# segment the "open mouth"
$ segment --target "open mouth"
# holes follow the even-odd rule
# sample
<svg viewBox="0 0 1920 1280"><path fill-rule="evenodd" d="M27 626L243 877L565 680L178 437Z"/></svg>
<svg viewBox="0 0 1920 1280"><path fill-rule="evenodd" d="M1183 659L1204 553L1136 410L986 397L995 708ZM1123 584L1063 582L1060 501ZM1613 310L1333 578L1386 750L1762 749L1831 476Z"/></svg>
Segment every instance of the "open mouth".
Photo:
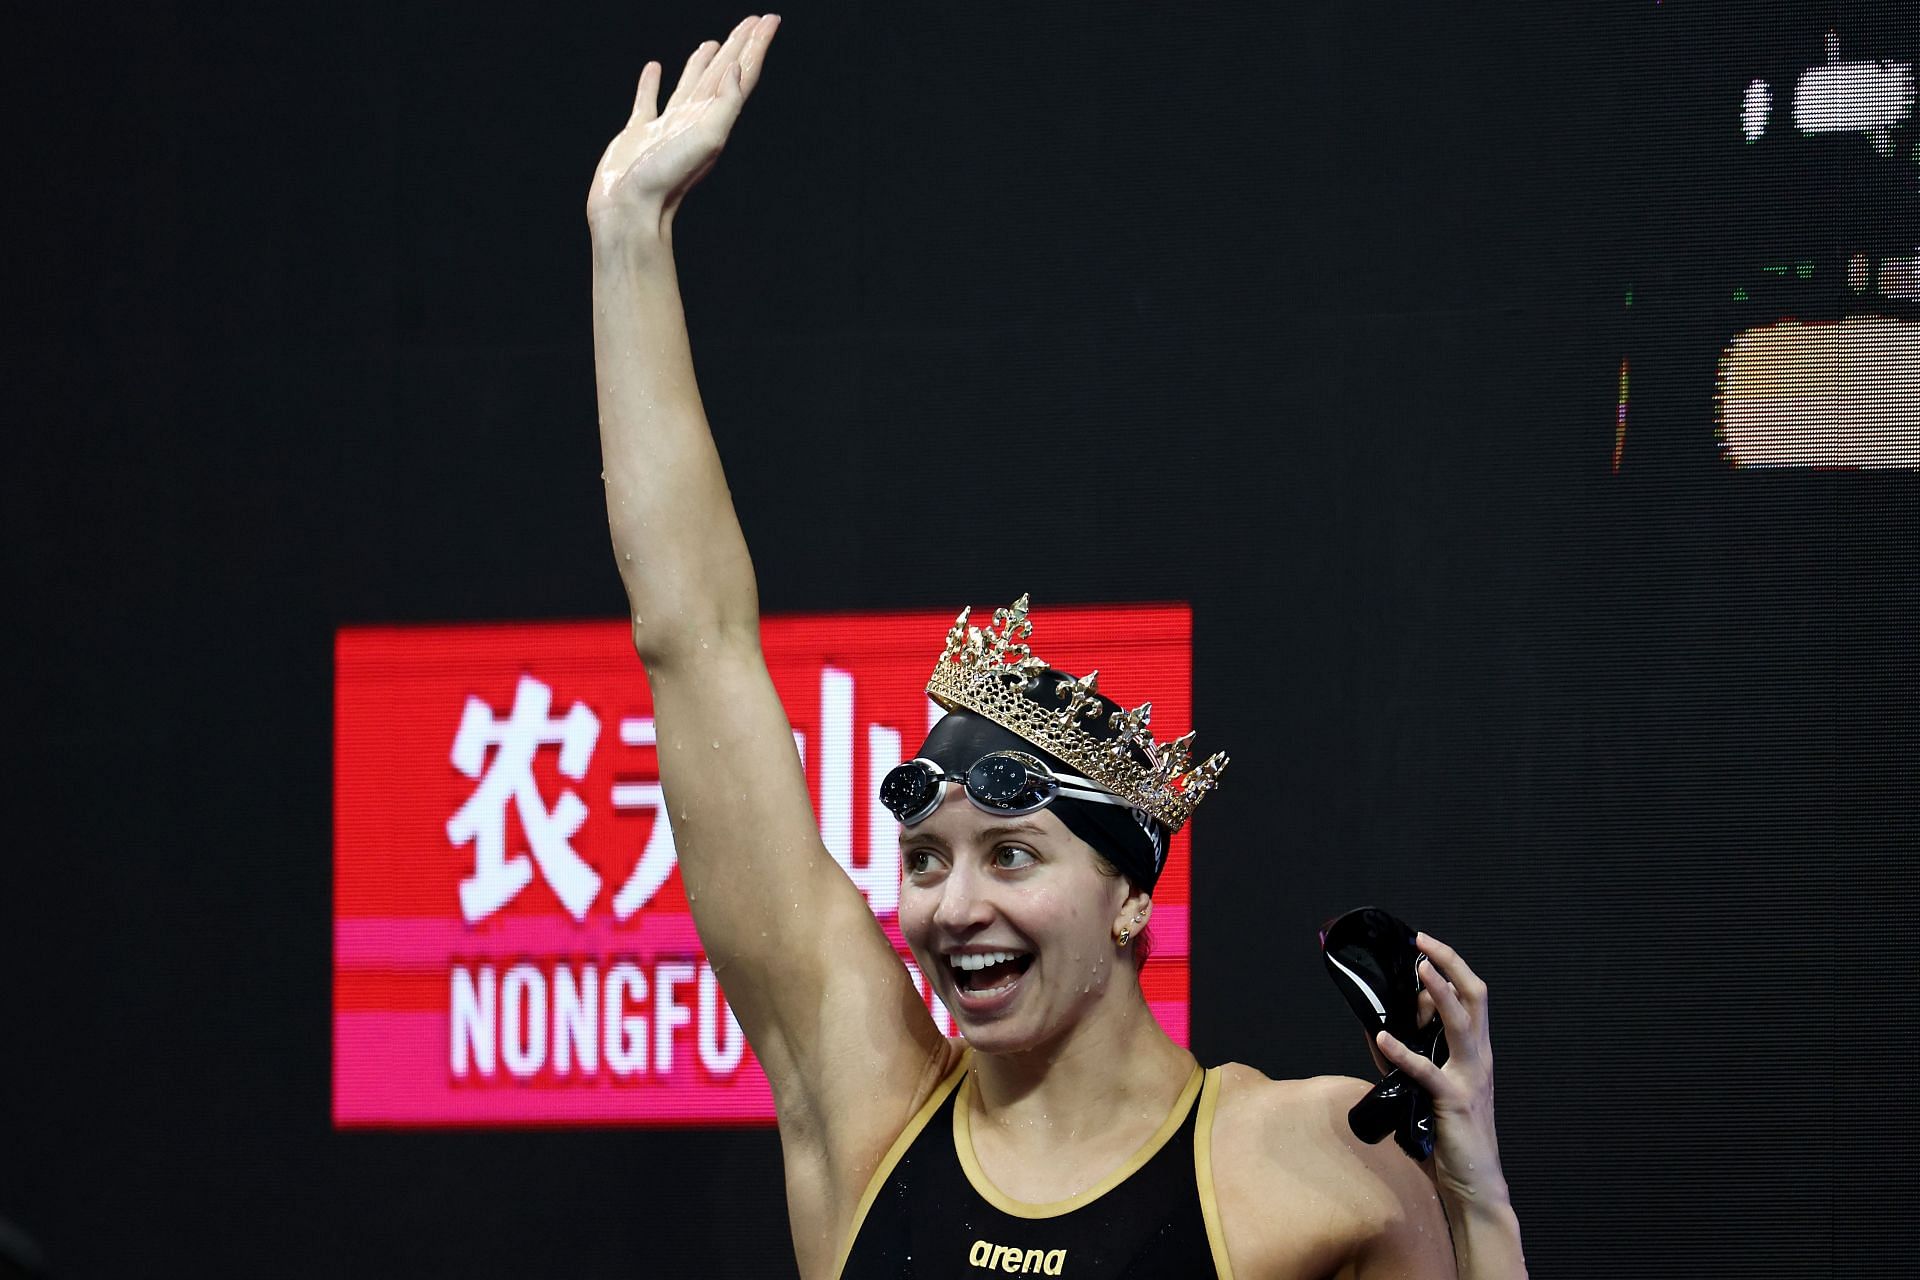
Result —
<svg viewBox="0 0 1920 1280"><path fill-rule="evenodd" d="M1031 953L1007 951L979 954L953 954L948 957L956 994L983 1000L1010 992L1031 965L1034 957Z"/></svg>

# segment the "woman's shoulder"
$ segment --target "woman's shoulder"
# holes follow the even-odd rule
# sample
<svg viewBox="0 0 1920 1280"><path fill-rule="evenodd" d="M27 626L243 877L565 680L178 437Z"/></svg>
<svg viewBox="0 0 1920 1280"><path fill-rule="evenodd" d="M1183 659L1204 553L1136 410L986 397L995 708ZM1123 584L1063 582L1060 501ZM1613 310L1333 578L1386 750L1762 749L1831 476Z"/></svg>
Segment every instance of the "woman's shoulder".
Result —
<svg viewBox="0 0 1920 1280"><path fill-rule="evenodd" d="M1372 1086L1365 1080L1344 1076L1275 1079L1245 1064L1227 1063L1217 1069L1220 1081L1211 1134L1213 1171L1231 1237L1236 1216L1242 1218L1242 1232L1260 1234L1262 1226L1280 1228L1280 1222L1258 1217L1276 1205L1289 1205L1288 1219L1304 1214L1310 1220L1289 1222L1278 1243L1302 1233L1351 1248L1363 1245L1395 1221L1427 1215L1438 1207L1425 1174L1390 1141L1370 1146L1352 1135L1346 1113Z"/></svg>
<svg viewBox="0 0 1920 1280"><path fill-rule="evenodd" d="M1244 1064L1229 1063L1217 1068L1219 1082L1211 1132L1211 1180L1229 1253L1239 1274L1280 1276L1329 1275L1371 1258L1415 1259L1420 1263L1408 1275L1451 1274L1445 1221L1427 1175L1391 1141L1368 1145L1351 1134L1346 1112L1372 1086L1366 1081L1344 1075L1278 1080Z"/></svg>
<svg viewBox="0 0 1920 1280"><path fill-rule="evenodd" d="M1345 1135L1344 1113L1368 1091L1370 1083L1354 1077L1333 1075L1274 1079L1254 1067L1231 1061L1214 1068L1220 1080L1216 1113L1233 1116L1239 1125L1277 1125L1302 1132L1333 1131L1329 1117L1340 1118L1339 1132Z"/></svg>

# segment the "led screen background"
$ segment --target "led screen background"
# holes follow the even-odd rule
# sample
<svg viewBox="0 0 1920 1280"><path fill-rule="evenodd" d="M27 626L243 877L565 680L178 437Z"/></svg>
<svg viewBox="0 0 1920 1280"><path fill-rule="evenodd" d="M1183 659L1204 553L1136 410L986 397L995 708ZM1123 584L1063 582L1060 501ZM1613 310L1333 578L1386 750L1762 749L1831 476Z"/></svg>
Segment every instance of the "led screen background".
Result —
<svg viewBox="0 0 1920 1280"><path fill-rule="evenodd" d="M336 1126L717 1125L774 1123L772 1094L697 937L661 790L652 699L626 622L342 629L335 648L332 1116ZM940 712L923 690L953 619L943 614L835 614L765 619L760 642L806 775L823 845L859 888L945 1035L954 1022L910 956L897 918L902 877L899 826L878 802L879 781L911 754ZM1158 740L1173 741L1191 728L1191 618L1182 606L1140 605L1048 609L1037 648L1056 669L1099 673L1099 687L1130 708L1145 703ZM1149 1010L1176 1043L1189 1043L1191 823L1173 837L1155 890L1150 958L1140 977Z"/></svg>
<svg viewBox="0 0 1920 1280"><path fill-rule="evenodd" d="M1644 98L1632 170L1619 178L1644 215L1625 224L1635 244L1620 260L1624 334L1614 466L1658 469L1677 456L1731 468L1913 469L1920 466L1920 112L1916 108L1920 41L1912 13L1895 5L1765 5L1716 13L1686 5L1642 32L1637 80L1666 86ZM1709 436L1697 433L1703 384L1711 393Z"/></svg>
<svg viewBox="0 0 1920 1280"><path fill-rule="evenodd" d="M1182 600L1192 608L1193 725L1235 762L1195 826L1192 1041L1199 1056L1292 1076L1366 1068L1352 1019L1319 970L1312 930L1336 910L1378 901L1456 944L1493 982L1502 1147L1537 1275L1899 1275L1911 1262L1913 1006L1916 475L1899 468L1729 466L1716 425L1716 378L1733 335L1802 309L1773 286L1847 299L1806 322L1868 313L1845 275L1856 252L1898 257L1896 206L1875 202L1870 248L1820 226L1833 192L1889 173L1870 140L1824 137L1813 165L1742 139L1743 93L1822 62L1829 28L1846 58L1913 59L1910 6L1648 3L1612 5L789 7L769 78L674 231L698 372L770 615L955 610L1031 592L1041 627L1051 606ZM185 7L20 15L22 207L36 227L9 262L23 331L6 366L13 463L3 473L15 604L14 849L0 910L10 985L0 1079L0 1208L71 1274L783 1275L790 1266L775 1136L767 1129L338 1131L331 1120L333 643L341 627L608 620L622 612L597 480L583 189L648 57L673 65L740 15L709 6L483 4L294 10Z"/></svg>

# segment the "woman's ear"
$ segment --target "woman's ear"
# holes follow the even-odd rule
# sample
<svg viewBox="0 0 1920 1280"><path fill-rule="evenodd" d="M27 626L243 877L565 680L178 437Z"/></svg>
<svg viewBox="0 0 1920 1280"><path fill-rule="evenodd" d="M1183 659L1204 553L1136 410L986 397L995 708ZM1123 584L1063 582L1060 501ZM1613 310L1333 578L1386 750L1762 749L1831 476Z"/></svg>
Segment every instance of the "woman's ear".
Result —
<svg viewBox="0 0 1920 1280"><path fill-rule="evenodd" d="M1131 938L1140 935L1151 915L1151 896L1145 891L1133 890L1129 881L1129 894L1123 901L1111 929L1116 937L1124 930Z"/></svg>

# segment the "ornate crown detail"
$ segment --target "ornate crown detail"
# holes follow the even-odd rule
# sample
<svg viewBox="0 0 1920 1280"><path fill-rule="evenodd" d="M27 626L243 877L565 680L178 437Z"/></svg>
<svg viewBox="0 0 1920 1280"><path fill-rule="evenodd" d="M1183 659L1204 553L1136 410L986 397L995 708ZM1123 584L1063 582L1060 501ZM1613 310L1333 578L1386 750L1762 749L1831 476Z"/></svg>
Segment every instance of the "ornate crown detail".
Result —
<svg viewBox="0 0 1920 1280"><path fill-rule="evenodd" d="M996 609L987 628L970 624L971 609L961 610L925 690L942 708L972 710L1023 737L1162 822L1172 831L1178 831L1204 796L1215 788L1229 758L1220 752L1191 768L1193 732L1162 745L1150 733L1152 703L1124 711L1098 691L1098 672L1055 681L1050 689L1041 678L1050 665L1033 654L1025 642L1032 632L1028 596L1023 594L1011 607Z"/></svg>

